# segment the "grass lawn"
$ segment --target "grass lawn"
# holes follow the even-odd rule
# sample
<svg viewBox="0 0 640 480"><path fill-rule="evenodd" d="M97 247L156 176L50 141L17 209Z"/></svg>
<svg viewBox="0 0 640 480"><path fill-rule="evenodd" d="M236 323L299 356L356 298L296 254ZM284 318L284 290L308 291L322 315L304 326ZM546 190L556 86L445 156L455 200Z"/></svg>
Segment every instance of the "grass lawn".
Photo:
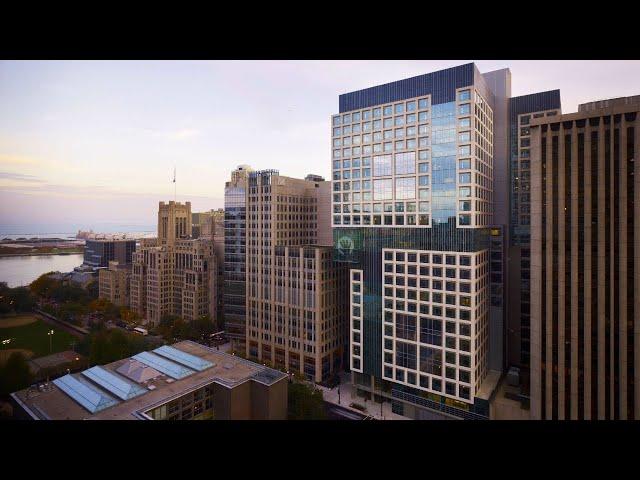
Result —
<svg viewBox="0 0 640 480"><path fill-rule="evenodd" d="M78 339L62 329L57 328L38 319L34 322L17 326L2 328L2 324L4 319L0 318L0 341L10 338L13 340L7 345L0 345L0 348L22 349L32 351L35 358L71 349L70 342L78 342ZM54 331L51 341L52 350L50 352L50 340L47 334L52 328Z"/></svg>

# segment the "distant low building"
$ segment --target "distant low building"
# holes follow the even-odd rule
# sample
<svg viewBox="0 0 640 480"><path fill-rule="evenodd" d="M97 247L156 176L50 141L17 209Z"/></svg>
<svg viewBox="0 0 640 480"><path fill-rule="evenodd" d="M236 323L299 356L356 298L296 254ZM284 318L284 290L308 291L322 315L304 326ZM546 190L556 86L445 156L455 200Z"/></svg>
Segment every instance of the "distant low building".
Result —
<svg viewBox="0 0 640 480"><path fill-rule="evenodd" d="M187 340L169 346L165 346L102 366L95 366L79 373L67 374L48 383L25 389L11 394L15 417L39 420L285 420L287 415L287 374Z"/></svg>
<svg viewBox="0 0 640 480"><path fill-rule="evenodd" d="M96 277L95 273L91 272L80 272L74 271L65 273L61 272L56 272L49 274L49 278L65 282L69 282L77 284L86 289L87 285L94 281Z"/></svg>
<svg viewBox="0 0 640 480"><path fill-rule="evenodd" d="M132 264L126 264L122 265L116 261L110 261L108 269L100 269L98 273L99 279L99 298L103 298L109 300L113 305L129 307L130 302L130 285L132 269Z"/></svg>
<svg viewBox="0 0 640 480"><path fill-rule="evenodd" d="M109 266L109 262L113 260L117 261L121 264L130 264L132 261L132 255L136 248L136 239L108 238L93 238L86 240L83 265L89 266L95 268L105 268Z"/></svg>

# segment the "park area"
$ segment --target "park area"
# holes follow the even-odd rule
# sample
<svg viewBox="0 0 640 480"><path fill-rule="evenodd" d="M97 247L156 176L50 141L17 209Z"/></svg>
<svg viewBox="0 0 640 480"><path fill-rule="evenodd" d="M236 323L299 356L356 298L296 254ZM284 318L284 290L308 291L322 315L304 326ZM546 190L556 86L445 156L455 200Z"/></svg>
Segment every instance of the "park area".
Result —
<svg viewBox="0 0 640 480"><path fill-rule="evenodd" d="M78 340L66 331L46 323L35 314L20 314L13 316L6 316L0 317L0 341L4 341L0 346L0 364L4 363L13 352L21 352L29 359L43 356L62 351L71 350L71 345ZM52 336L47 335L50 330L55 331ZM9 343L3 344L8 339Z"/></svg>

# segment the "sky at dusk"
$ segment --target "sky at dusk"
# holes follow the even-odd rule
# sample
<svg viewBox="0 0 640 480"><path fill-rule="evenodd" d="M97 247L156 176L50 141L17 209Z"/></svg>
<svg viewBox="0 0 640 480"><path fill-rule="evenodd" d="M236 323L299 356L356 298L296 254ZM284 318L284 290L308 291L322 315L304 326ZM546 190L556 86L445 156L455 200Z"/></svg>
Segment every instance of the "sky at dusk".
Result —
<svg viewBox="0 0 640 480"><path fill-rule="evenodd" d="M337 112L339 94L463 64L472 60L447 61L0 61L0 228L15 227L32 233L38 228L52 231L59 225L109 230L108 225L154 226L158 201L174 199L173 168L177 168L177 200L191 202L194 211L223 207L224 183L238 164L249 164L255 169L277 168L282 175L302 178L310 172L330 178L330 116ZM481 72L509 67L512 74L512 96L560 88L563 113L577 111L577 104L600 99L640 94L640 61L475 61Z"/></svg>

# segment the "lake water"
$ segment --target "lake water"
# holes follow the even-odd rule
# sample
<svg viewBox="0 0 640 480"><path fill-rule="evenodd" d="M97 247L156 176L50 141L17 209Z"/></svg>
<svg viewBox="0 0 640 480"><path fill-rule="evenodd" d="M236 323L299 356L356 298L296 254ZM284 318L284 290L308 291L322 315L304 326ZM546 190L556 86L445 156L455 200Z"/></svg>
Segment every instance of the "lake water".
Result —
<svg viewBox="0 0 640 480"><path fill-rule="evenodd" d="M83 263L83 254L72 254L70 255L46 255L30 256L0 257L0 282L6 282L9 287L14 287L28 284L43 274L52 271L70 272L76 267Z"/></svg>

